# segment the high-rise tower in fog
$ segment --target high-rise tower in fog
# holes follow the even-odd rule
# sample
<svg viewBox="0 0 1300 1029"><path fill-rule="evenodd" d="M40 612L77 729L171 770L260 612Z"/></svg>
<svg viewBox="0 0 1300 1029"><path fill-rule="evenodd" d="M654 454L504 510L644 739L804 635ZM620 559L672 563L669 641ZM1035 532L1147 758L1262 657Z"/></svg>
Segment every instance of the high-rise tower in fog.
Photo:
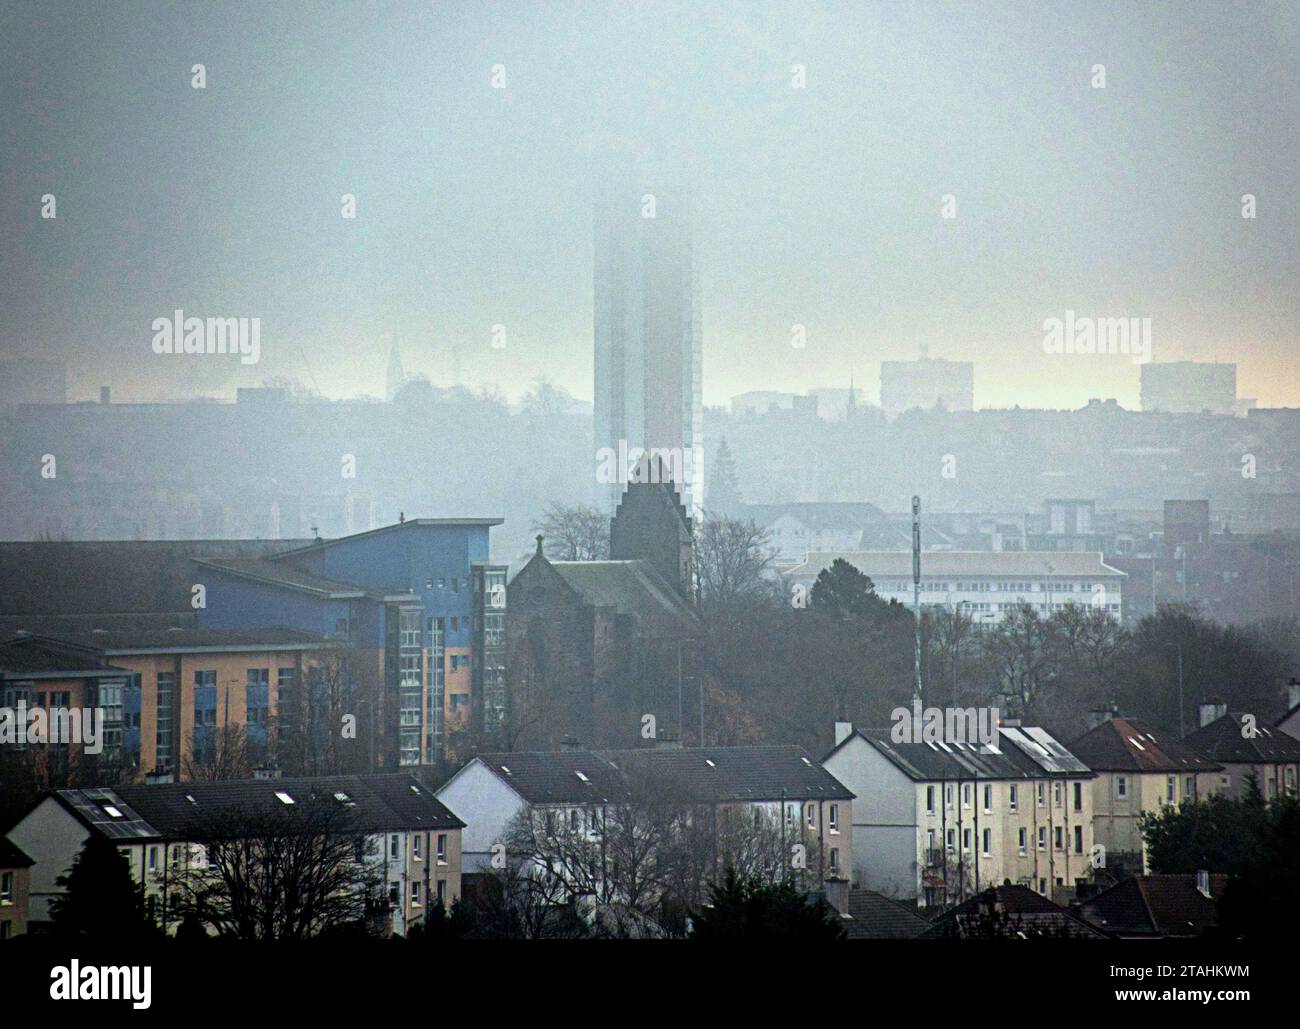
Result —
<svg viewBox="0 0 1300 1029"><path fill-rule="evenodd" d="M662 457L650 467L669 469L689 513L698 517L704 500L701 373L702 347L700 291L693 247L689 198L685 191L670 192L653 183L631 184L622 179L619 187L607 190L597 202L595 215L594 382L595 444L599 453L616 455L621 467L640 450ZM622 490L622 482L609 484L611 509Z"/></svg>

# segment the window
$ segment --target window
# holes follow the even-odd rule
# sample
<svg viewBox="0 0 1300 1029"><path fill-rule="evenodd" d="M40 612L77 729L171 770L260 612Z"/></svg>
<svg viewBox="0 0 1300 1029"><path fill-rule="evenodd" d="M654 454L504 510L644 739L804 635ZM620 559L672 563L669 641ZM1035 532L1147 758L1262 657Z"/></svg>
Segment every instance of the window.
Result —
<svg viewBox="0 0 1300 1029"><path fill-rule="evenodd" d="M569 823L571 831L577 831L579 824L579 815L577 809L570 811L570 816ZM757 818L758 813L757 809L755 813Z"/></svg>
<svg viewBox="0 0 1300 1029"><path fill-rule="evenodd" d="M1045 802L1045 784L1041 782L1036 784L1036 801L1038 806L1044 806Z"/></svg>
<svg viewBox="0 0 1300 1029"><path fill-rule="evenodd" d="M1017 784L1011 783L1009 789L1009 807L1011 811L1016 811L1018 807L1018 788Z"/></svg>
<svg viewBox="0 0 1300 1029"><path fill-rule="evenodd" d="M833 873L839 871L839 852L838 848L831 848L829 864L830 870Z"/></svg>
<svg viewBox="0 0 1300 1029"><path fill-rule="evenodd" d="M156 731L155 735L156 763L161 770L168 771L173 767L173 713L176 681L174 673L159 672L156 678Z"/></svg>
<svg viewBox="0 0 1300 1029"><path fill-rule="evenodd" d="M949 853L953 852L955 848L955 829L948 829L946 835L946 848Z"/></svg>
<svg viewBox="0 0 1300 1029"><path fill-rule="evenodd" d="M1083 831L1080 825L1073 826L1074 844L1074 852L1080 855L1083 851Z"/></svg>
<svg viewBox="0 0 1300 1029"><path fill-rule="evenodd" d="M933 814L935 810L935 787L929 784L926 788L926 811Z"/></svg>
<svg viewBox="0 0 1300 1029"><path fill-rule="evenodd" d="M971 848L971 838L972 830L968 828L963 830L963 851L969 851Z"/></svg>
<svg viewBox="0 0 1300 1029"><path fill-rule="evenodd" d="M392 906L398 904L400 896L400 882L391 880L389 890L389 902Z"/></svg>
<svg viewBox="0 0 1300 1029"><path fill-rule="evenodd" d="M447 834L440 834L437 836L436 853L436 859L439 864L445 864L447 861Z"/></svg>
<svg viewBox="0 0 1300 1029"><path fill-rule="evenodd" d="M148 867L151 871L157 867L158 850L158 846L150 846L148 854Z"/></svg>
<svg viewBox="0 0 1300 1029"><path fill-rule="evenodd" d="M0 904L4 904L8 905L13 903L14 885L14 873L10 871L0 873Z"/></svg>
<svg viewBox="0 0 1300 1029"><path fill-rule="evenodd" d="M1173 776L1167 776L1167 782L1166 797L1167 803L1172 804L1175 802L1176 794L1176 778Z"/></svg>
<svg viewBox="0 0 1300 1029"><path fill-rule="evenodd" d="M1195 777L1189 776L1185 778L1184 800L1196 800Z"/></svg>
<svg viewBox="0 0 1300 1029"><path fill-rule="evenodd" d="M829 831L832 833L838 833L838 806L835 802L829 805Z"/></svg>
<svg viewBox="0 0 1300 1029"><path fill-rule="evenodd" d="M395 859L399 858L400 852L400 837L397 833L390 836L390 859Z"/></svg>
<svg viewBox="0 0 1300 1029"><path fill-rule="evenodd" d="M412 855L414 860L422 860L422 834L415 834L412 839Z"/></svg>
<svg viewBox="0 0 1300 1029"><path fill-rule="evenodd" d="M1027 828L1021 827L1018 831L1018 849L1020 854L1023 855L1027 852Z"/></svg>
<svg viewBox="0 0 1300 1029"><path fill-rule="evenodd" d="M1082 812L1082 784L1077 782L1072 785L1073 793L1073 810L1077 812Z"/></svg>
<svg viewBox="0 0 1300 1029"><path fill-rule="evenodd" d="M970 784L963 784L962 789L962 806L966 808L970 807L971 801L971 788Z"/></svg>
<svg viewBox="0 0 1300 1029"><path fill-rule="evenodd" d="M1053 784L1053 802L1054 806L1058 807L1062 806L1062 785L1059 781Z"/></svg>
<svg viewBox="0 0 1300 1029"><path fill-rule="evenodd" d="M1038 828L1037 845L1037 849L1041 851L1046 850L1047 832L1045 825Z"/></svg>
<svg viewBox="0 0 1300 1029"><path fill-rule="evenodd" d="M807 813L807 824L809 828L814 828L816 824L816 804L809 804L806 809Z"/></svg>
<svg viewBox="0 0 1300 1029"><path fill-rule="evenodd" d="M412 881L412 891L411 900L412 906L421 906L421 889L422 883L418 880Z"/></svg>
<svg viewBox="0 0 1300 1029"><path fill-rule="evenodd" d="M1116 777L1116 795L1118 799L1123 799L1127 798L1127 781L1126 777L1121 775Z"/></svg>
<svg viewBox="0 0 1300 1029"><path fill-rule="evenodd" d="M945 787L945 803L946 807L951 808L953 805L953 788L950 784Z"/></svg>
<svg viewBox="0 0 1300 1029"><path fill-rule="evenodd" d="M982 830L981 852L985 856L991 855L991 829L986 828Z"/></svg>
<svg viewBox="0 0 1300 1029"><path fill-rule="evenodd" d="M1063 827L1057 825L1054 829L1054 845L1055 849L1059 850L1063 849Z"/></svg>
<svg viewBox="0 0 1300 1029"><path fill-rule="evenodd" d="M983 786L983 810L987 813L992 811L992 787L990 783Z"/></svg>
<svg viewBox="0 0 1300 1029"><path fill-rule="evenodd" d="M437 900L439 905L445 907L446 899L446 888L447 884L445 880L440 879L437 883Z"/></svg>

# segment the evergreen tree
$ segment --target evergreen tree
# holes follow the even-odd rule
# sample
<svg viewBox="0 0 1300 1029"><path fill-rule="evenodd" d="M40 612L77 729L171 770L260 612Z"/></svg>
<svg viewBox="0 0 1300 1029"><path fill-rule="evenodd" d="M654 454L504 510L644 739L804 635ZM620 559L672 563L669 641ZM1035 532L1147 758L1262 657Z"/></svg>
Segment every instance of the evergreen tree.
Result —
<svg viewBox="0 0 1300 1029"><path fill-rule="evenodd" d="M50 901L51 918L55 933L62 936L112 937L116 939L132 939L153 935L160 932L146 912L142 887L133 880L128 862L111 839L95 834L87 839L70 870L56 879L56 883L64 892Z"/></svg>
<svg viewBox="0 0 1300 1029"><path fill-rule="evenodd" d="M721 883L710 886L710 906L703 908L695 918L692 938L711 941L822 940L844 939L847 934L840 918L822 897L812 898L799 892L791 882L765 883L757 876L741 877L734 869L728 868Z"/></svg>
<svg viewBox="0 0 1300 1029"><path fill-rule="evenodd" d="M710 512L725 516L735 516L743 503L735 463L724 437L720 442L711 471L707 497Z"/></svg>

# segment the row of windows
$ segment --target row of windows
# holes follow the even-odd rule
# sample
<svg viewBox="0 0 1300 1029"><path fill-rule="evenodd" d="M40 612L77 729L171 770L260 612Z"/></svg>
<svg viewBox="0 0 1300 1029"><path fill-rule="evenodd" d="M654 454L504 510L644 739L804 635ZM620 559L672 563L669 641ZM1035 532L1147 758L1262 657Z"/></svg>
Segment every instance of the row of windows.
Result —
<svg viewBox="0 0 1300 1029"><path fill-rule="evenodd" d="M1067 784L1057 781L1052 783L1053 806L1060 808L1064 802L1063 786L1070 785L1072 810L1082 812L1083 786L1081 782ZM983 812L992 812L994 807L994 792L992 783L985 783L980 787ZM926 812L932 814L936 813L937 789L936 785L926 785ZM1011 782L1008 786L1008 808L1012 811L1018 810L1019 800L1019 784ZM972 783L962 783L961 788L961 804L963 808L970 808L972 803ZM1046 782L1035 783L1035 794L1036 804L1041 807L1046 805ZM954 805L954 784L944 785L944 804L950 810Z"/></svg>
<svg viewBox="0 0 1300 1029"><path fill-rule="evenodd" d="M981 854L988 857L992 852L992 829L984 828L981 832ZM1083 854L1083 827L1076 824L1073 828L1073 849L1075 854ZM1054 849L1061 851L1066 850L1064 827L1056 825L1053 837ZM1028 853L1028 829L1022 826L1018 831L1018 851L1022 856ZM1037 834L1037 849L1043 852L1047 849L1047 827L1039 826ZM956 844L956 830L951 828L946 831L945 844L948 853L954 853ZM962 831L962 850L968 853L971 849L973 829L965 827ZM929 852L934 853L935 830L927 830L927 844Z"/></svg>

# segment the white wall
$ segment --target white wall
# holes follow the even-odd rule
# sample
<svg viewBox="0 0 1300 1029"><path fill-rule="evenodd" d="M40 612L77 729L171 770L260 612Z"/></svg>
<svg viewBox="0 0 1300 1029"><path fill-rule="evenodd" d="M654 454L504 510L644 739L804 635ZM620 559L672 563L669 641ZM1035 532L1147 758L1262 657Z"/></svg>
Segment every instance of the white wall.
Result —
<svg viewBox="0 0 1300 1029"><path fill-rule="evenodd" d="M523 799L484 764L481 759L475 758L442 787L436 795L466 826L462 833L462 873L466 874L490 870L490 851L494 844L503 843L507 825L517 812L526 807Z"/></svg>
<svg viewBox="0 0 1300 1029"><path fill-rule="evenodd" d="M871 744L857 734L823 762L825 768L857 796L851 805L853 832L853 886L870 889L898 899L911 899L917 896L917 825L915 785Z"/></svg>
<svg viewBox="0 0 1300 1029"><path fill-rule="evenodd" d="M69 870L90 832L53 797L47 797L6 835L35 862L30 871L30 920L45 921L49 919L49 903L53 896L63 892L56 887L55 880Z"/></svg>

